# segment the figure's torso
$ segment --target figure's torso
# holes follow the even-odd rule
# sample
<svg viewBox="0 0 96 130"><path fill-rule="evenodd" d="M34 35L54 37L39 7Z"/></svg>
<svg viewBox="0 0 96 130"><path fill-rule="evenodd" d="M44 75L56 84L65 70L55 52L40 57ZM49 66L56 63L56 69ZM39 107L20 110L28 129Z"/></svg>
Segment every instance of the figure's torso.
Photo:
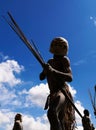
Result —
<svg viewBox="0 0 96 130"><path fill-rule="evenodd" d="M49 75L47 75L47 79L50 91L52 92L57 91L62 87L63 87L66 81L64 81L64 78L59 76L55 74L56 75L51 74ZM55 59L50 59L48 62L53 68L61 72L66 73L68 72L69 64L68 60L64 57L65 58L57 59L59 58Z"/></svg>

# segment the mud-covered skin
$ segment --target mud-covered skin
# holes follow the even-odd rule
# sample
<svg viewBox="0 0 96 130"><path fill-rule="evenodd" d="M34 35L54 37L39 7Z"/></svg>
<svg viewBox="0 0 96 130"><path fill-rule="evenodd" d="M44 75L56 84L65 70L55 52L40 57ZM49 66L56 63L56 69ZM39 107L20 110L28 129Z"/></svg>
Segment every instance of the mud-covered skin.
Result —
<svg viewBox="0 0 96 130"><path fill-rule="evenodd" d="M50 98L49 107L47 115L50 123L50 130L68 130L68 128L64 128L63 122L64 120L63 121L63 116L60 116L61 113L64 114L64 107L66 107L66 99L64 95L60 90L62 88L66 88L68 87L66 83L67 82L71 82L72 80L72 74L70 66L70 62L68 58L63 56L54 55L53 59L48 60L48 64L46 64L44 69L41 73L40 75L40 79L42 80L46 78L47 78L47 80L50 92Z"/></svg>

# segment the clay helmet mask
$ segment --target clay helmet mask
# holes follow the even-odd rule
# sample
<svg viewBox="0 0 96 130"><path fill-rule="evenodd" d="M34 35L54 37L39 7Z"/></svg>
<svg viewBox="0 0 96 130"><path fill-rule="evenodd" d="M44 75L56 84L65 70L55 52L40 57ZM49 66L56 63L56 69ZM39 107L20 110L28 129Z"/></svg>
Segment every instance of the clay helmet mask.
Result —
<svg viewBox="0 0 96 130"><path fill-rule="evenodd" d="M69 49L68 44L68 42L65 38L61 37L57 37L53 39L50 46L50 52L56 55L62 55L66 56L68 52L68 47Z"/></svg>

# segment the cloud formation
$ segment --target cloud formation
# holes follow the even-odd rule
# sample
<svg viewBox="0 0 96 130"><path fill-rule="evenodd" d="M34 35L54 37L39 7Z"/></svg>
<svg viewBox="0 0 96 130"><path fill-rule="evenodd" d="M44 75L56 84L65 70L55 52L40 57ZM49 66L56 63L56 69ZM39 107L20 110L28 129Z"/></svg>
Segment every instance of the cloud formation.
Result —
<svg viewBox="0 0 96 130"><path fill-rule="evenodd" d="M16 85L21 84L22 83L22 79L18 78L18 76L24 69L25 68L21 65L19 65L17 61L13 60L7 60L0 63L0 71L1 75L0 80L0 102L1 106L0 113L0 129L7 130L5 129L9 130L12 129L14 121L14 117L16 113L20 111L22 113L23 117L23 124L24 130L28 129L29 130L39 130L43 129L45 130L49 130L49 123L48 121L46 112L43 110L47 96L49 93L48 84L41 83L41 84L34 86L33 86L28 89L22 88L24 89L19 90ZM76 114L76 119L78 126L78 130L82 130L81 120L77 113ZM40 109L41 114L38 115L40 116L31 115L33 114L29 111L26 110L28 109L32 109L33 113L37 112L33 109L38 108L38 110ZM83 112L83 108L84 109L80 101L76 101L75 104L78 108L80 112ZM73 96L74 98L76 94L76 89L75 91L74 87L69 86L69 88ZM7 86L6 84L7 82Z"/></svg>
<svg viewBox="0 0 96 130"><path fill-rule="evenodd" d="M90 19L93 23L95 27L96 25L96 17L90 16Z"/></svg>
<svg viewBox="0 0 96 130"><path fill-rule="evenodd" d="M22 67L24 66L20 66L17 61L13 60L7 60L7 61L0 63L0 83L6 83L10 85L8 86L14 86L21 83L22 81L18 78L15 77L15 73L19 74L24 68Z"/></svg>

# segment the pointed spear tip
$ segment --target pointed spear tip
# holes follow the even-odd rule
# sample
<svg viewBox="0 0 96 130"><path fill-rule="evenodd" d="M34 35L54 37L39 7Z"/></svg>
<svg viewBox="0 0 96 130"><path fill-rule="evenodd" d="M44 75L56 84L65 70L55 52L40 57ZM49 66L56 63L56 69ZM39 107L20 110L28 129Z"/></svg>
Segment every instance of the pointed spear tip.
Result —
<svg viewBox="0 0 96 130"><path fill-rule="evenodd" d="M10 14L9 10L8 12L7 10L7 14Z"/></svg>
<svg viewBox="0 0 96 130"><path fill-rule="evenodd" d="M7 14L10 16L11 16L11 14L8 10Z"/></svg>
<svg viewBox="0 0 96 130"><path fill-rule="evenodd" d="M96 92L96 84L94 88L95 90Z"/></svg>

